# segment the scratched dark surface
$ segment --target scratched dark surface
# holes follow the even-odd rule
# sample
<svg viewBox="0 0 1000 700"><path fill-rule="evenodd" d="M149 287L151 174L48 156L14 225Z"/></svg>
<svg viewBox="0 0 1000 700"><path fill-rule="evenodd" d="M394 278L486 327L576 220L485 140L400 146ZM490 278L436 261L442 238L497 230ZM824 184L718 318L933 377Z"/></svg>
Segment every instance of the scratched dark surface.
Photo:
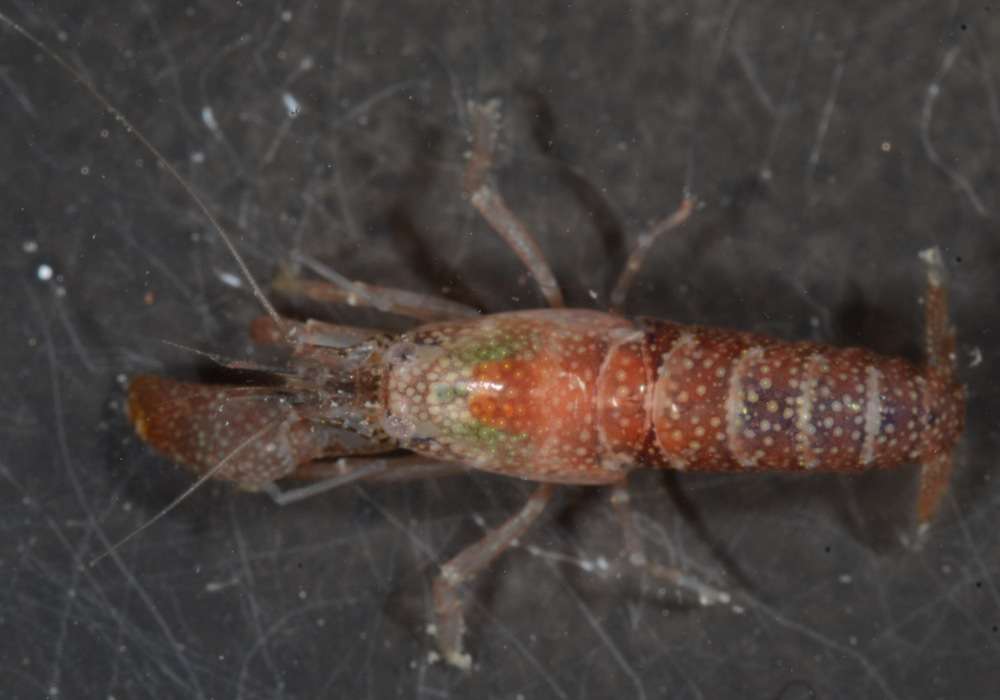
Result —
<svg viewBox="0 0 1000 700"><path fill-rule="evenodd" d="M514 258L460 200L463 140L456 104L466 97L500 97L507 115L499 180L513 207L531 224L574 305L601 306L630 243L647 222L672 210L687 182L704 204L690 224L652 250L629 302L629 311L920 356L922 279L916 252L937 242L952 271L962 376L970 387L969 418L952 493L922 553L902 547L914 484L912 468L862 476L634 476L639 526L650 556L698 572L734 591L735 606L702 610L630 578L604 578L515 549L470 590L470 675L431 662L426 623L434 567L495 523L517 508L529 486L484 475L411 485L350 487L282 510L265 498L211 484L94 569L84 564L165 506L191 479L136 441L122 412L123 380L137 371L188 377L210 374L206 361L160 341L251 357L244 327L260 311L235 265L190 199L91 97L22 37L0 29L0 219L3 223L0 373L0 685L8 698L877 698L983 697L1000 687L1000 502L997 362L1000 166L1000 10L980 3L605 2L461 3L390 2L328 3L1 2L0 9L39 36L99 86L167 156L228 226L257 278L266 283L296 250L360 279L439 293L492 310L538 306L540 297ZM547 518L521 543L582 559L614 559L622 537L602 491L567 488ZM378 324L378 317L277 299L283 311Z"/></svg>

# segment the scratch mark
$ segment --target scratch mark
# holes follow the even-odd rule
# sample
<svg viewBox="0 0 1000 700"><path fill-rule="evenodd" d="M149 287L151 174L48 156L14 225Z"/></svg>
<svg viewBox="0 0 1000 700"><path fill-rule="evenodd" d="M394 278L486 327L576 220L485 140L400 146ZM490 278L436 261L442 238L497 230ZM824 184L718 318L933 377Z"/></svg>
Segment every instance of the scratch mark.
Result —
<svg viewBox="0 0 1000 700"><path fill-rule="evenodd" d="M0 66L0 82L6 85L10 92L16 99L24 111L32 117L37 117L37 114L32 103L25 93L19 89L15 82L9 77L9 69L5 66Z"/></svg>
<svg viewBox="0 0 1000 700"><path fill-rule="evenodd" d="M358 486L357 489L362 498L378 512L385 519L408 538L413 546L414 550L421 553L431 561L436 563L440 563L437 555L433 548L426 542L414 534L411 528L401 521L391 513L385 509L376 501L368 495L362 487Z"/></svg>
<svg viewBox="0 0 1000 700"><path fill-rule="evenodd" d="M240 599L245 600L250 612L251 621L258 638L262 638L264 634L260 607L257 602L256 593L255 577L249 561L245 539L242 529L231 504L230 503L229 513L238 557L243 574L241 578L247 582L243 589L247 594ZM268 647L265 644L262 648L262 655L265 663L275 679L275 687L284 690L284 683ZM239 685L238 697L242 696L243 685Z"/></svg>
<svg viewBox="0 0 1000 700"><path fill-rule="evenodd" d="M828 94L822 111L820 120L817 126L815 143L810 153L807 166L807 179L811 184L814 178L815 171L821 157L823 144L828 131L845 68L845 60L840 56L834 69Z"/></svg>
<svg viewBox="0 0 1000 700"><path fill-rule="evenodd" d="M694 102L690 131L688 151L686 157L685 189L684 198L695 199L697 189L695 183L697 177L695 163L700 141L700 126L705 104L705 94L709 85L715 84L715 78L730 35L742 0L731 0L726 9L720 23L721 27L706 70L696 70L696 76Z"/></svg>
<svg viewBox="0 0 1000 700"><path fill-rule="evenodd" d="M238 677L237 686L238 690L237 697L243 698L243 689L246 684L252 663L259 651L267 646L269 640L279 634L294 618L333 608L346 607L360 602L351 596L335 601L320 601L300 606L288 611L273 622L253 643L243 660ZM346 658L341 658L342 663L346 665Z"/></svg>
<svg viewBox="0 0 1000 700"><path fill-rule="evenodd" d="M754 93L769 115L776 116L777 109L773 101L763 85L760 81L756 67L752 64L745 48L740 45L736 45L731 49L737 60Z"/></svg>
<svg viewBox="0 0 1000 700"><path fill-rule="evenodd" d="M887 697L895 700L899 700L877 667L864 655L854 648L840 643L796 621L785 617L775 609L767 605L754 597L744 594L753 607L763 612L775 622L781 626L801 634L828 648L832 649L845 656L852 657L865 671L870 679L875 682Z"/></svg>
<svg viewBox="0 0 1000 700"><path fill-rule="evenodd" d="M499 634L507 640L535 670L546 684L550 687L557 697L565 699L569 697L566 692L548 672L543 664L517 637L511 630L481 605L473 602L478 612L488 619L492 629L496 630Z"/></svg>
<svg viewBox="0 0 1000 700"><path fill-rule="evenodd" d="M1000 102L994 82L989 59L985 54L979 41L975 39L974 33L974 46L982 68L982 75L984 87L988 100L989 111L994 128L1000 137Z"/></svg>
<svg viewBox="0 0 1000 700"><path fill-rule="evenodd" d="M770 181L773 176L771 161L775 152L789 112L793 93L796 89L803 68L804 60L809 48L809 40L812 33L813 21L816 12L808 12L805 26L800 39L794 65L790 70L772 130L766 152L759 168L760 177L766 181Z"/></svg>
<svg viewBox="0 0 1000 700"><path fill-rule="evenodd" d="M566 586L564 589L577 605L584 618L616 662L635 687L637 698L645 699L647 696L641 680L636 672L627 661L621 651L603 628L601 624L595 617L586 604L570 586Z"/></svg>
<svg viewBox="0 0 1000 700"><path fill-rule="evenodd" d="M921 138L924 149L929 161L944 173L947 178L951 180L954 186L966 195L977 214L988 219L992 214L977 195L968 179L962 174L945 163L931 141L930 130L933 114L934 106L940 94L942 81L953 66L960 52L960 46L954 46L945 53L940 68L932 81L928 86L923 106L920 126Z"/></svg>
<svg viewBox="0 0 1000 700"><path fill-rule="evenodd" d="M75 351L81 364L89 374L94 375L97 373L97 368L66 312L64 305L60 302L58 293L55 298L54 304L59 320Z"/></svg>

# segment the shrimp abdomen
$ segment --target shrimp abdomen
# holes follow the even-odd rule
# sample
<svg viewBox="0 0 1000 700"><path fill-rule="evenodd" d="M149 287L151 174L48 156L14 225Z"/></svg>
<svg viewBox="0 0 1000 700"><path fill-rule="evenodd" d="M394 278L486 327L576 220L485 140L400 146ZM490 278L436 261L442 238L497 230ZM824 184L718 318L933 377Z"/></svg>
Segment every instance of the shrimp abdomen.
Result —
<svg viewBox="0 0 1000 700"><path fill-rule="evenodd" d="M960 434L963 416L962 389L945 375L899 359L856 348L841 348L810 343L790 343L752 334L650 321L647 326L649 353L656 377L651 404L653 441L658 450L648 454L655 465L704 470L821 470L848 471L894 466L916 461L950 449Z"/></svg>

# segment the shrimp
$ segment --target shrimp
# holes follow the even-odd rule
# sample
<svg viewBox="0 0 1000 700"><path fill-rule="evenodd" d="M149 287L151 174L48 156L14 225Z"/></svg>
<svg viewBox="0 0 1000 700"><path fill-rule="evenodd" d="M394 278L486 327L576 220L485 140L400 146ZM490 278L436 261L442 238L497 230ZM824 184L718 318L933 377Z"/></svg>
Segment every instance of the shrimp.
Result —
<svg viewBox="0 0 1000 700"><path fill-rule="evenodd" d="M617 313L562 308L562 293L529 234L487 178L499 120L498 102L468 105L475 144L464 183L469 200L524 259L552 308L428 322L396 337L313 321L257 319L252 334L260 342L287 342L293 356L277 387L211 387L142 374L131 381L127 409L138 434L159 452L203 475L270 492L276 479L356 478L383 477L387 471L458 465L541 483L521 511L444 565L435 585L435 626L438 645L446 661L466 670L472 663L462 644L464 625L459 589L515 540L542 514L556 484L612 485L616 507L628 506L624 484L631 470L645 467L711 471L854 471L922 463L917 523L924 534L946 489L954 448L964 423L964 389L955 379L955 334L948 322L943 261L935 248L921 254L928 266L927 367L857 348L839 348L808 342L787 342L757 334L648 319L629 319ZM648 562L638 553L635 561L710 603L729 600L725 592ZM417 461L362 460L349 465L338 457L383 454L402 449L415 454ZM693 202L689 198L660 230L674 228L685 220ZM301 291L320 298L337 292L304 284Z"/></svg>

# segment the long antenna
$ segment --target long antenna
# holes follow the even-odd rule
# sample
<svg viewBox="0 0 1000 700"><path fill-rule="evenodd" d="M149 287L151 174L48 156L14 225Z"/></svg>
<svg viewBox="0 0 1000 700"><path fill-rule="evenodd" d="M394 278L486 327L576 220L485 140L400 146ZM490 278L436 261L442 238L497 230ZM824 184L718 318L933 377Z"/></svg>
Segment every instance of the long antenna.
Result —
<svg viewBox="0 0 1000 700"><path fill-rule="evenodd" d="M0 11L0 21L24 37L60 66L76 81L82 86L155 157L158 162L192 199L217 232L234 259L252 291L268 315L275 323L278 328L284 328L281 318L264 294L226 231L213 215L206 204L189 183L133 123L75 68L33 34Z"/></svg>

